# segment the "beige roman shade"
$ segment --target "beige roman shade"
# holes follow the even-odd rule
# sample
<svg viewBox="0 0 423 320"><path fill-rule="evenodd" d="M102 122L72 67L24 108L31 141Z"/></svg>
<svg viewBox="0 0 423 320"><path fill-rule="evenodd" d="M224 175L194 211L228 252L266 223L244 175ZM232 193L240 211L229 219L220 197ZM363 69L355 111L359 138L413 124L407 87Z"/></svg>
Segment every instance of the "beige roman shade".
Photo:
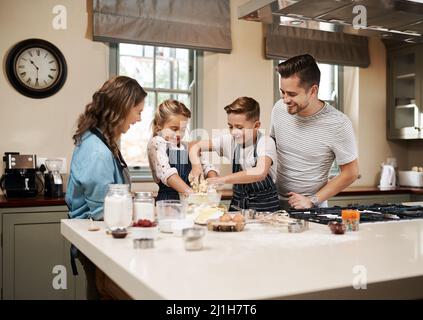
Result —
<svg viewBox="0 0 423 320"><path fill-rule="evenodd" d="M93 40L105 42L119 42L185 48L225 53L230 53L232 48L231 39L230 16L230 9L229 0L93 0Z"/></svg>
<svg viewBox="0 0 423 320"><path fill-rule="evenodd" d="M266 43L265 52L266 58L273 59L286 59L290 57L306 53L310 54L320 63L334 64L347 66L368 67L370 63L368 44L368 40L366 37L353 35L342 33L329 32L317 30L294 27L282 26L274 22L273 24L268 26L266 37Z"/></svg>

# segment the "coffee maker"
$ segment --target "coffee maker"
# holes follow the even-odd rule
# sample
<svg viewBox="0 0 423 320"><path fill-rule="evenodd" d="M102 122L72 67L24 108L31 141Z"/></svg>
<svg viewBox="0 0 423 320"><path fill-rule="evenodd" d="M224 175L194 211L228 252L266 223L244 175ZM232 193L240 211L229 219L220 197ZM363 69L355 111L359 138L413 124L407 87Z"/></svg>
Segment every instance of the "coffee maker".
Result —
<svg viewBox="0 0 423 320"><path fill-rule="evenodd" d="M45 165L48 172L44 174L44 193L45 197L52 198L59 198L64 196L63 187L63 180L60 171L63 161L59 159L48 159L45 161Z"/></svg>
<svg viewBox="0 0 423 320"><path fill-rule="evenodd" d="M36 169L36 155L22 155L17 152L6 152L3 157L4 173L0 180L0 186L4 193L8 197L35 197L38 193Z"/></svg>

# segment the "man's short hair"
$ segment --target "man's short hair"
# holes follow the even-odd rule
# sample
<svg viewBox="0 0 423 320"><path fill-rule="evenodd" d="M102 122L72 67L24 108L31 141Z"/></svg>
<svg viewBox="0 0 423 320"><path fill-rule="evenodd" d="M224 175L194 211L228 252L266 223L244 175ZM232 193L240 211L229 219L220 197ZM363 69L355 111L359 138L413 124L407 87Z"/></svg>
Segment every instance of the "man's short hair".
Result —
<svg viewBox="0 0 423 320"><path fill-rule="evenodd" d="M224 110L225 110L227 114L233 113L238 114L245 114L247 120L259 120L260 118L260 108L259 104L255 99L248 97L239 97L234 101L230 104L225 107Z"/></svg>
<svg viewBox="0 0 423 320"><path fill-rule="evenodd" d="M307 90L314 85L319 85L320 81L320 71L317 64L315 60L312 56L308 54L303 55L295 56L283 62L278 65L278 72L282 78L288 78L294 75L298 76L300 80L300 85Z"/></svg>

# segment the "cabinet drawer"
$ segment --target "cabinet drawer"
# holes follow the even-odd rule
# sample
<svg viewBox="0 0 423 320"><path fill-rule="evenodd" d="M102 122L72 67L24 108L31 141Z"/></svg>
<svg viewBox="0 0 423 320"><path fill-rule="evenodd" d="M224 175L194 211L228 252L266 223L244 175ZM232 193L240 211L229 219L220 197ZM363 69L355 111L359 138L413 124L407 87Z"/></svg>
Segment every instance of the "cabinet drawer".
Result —
<svg viewBox="0 0 423 320"><path fill-rule="evenodd" d="M3 214L2 224L3 236L3 299L76 299L76 279L71 272L70 261L70 243L60 234L60 220L68 217L66 212L58 211L44 212L24 212ZM58 274L53 272L54 266L64 266L66 271L66 289L54 289L53 280Z"/></svg>

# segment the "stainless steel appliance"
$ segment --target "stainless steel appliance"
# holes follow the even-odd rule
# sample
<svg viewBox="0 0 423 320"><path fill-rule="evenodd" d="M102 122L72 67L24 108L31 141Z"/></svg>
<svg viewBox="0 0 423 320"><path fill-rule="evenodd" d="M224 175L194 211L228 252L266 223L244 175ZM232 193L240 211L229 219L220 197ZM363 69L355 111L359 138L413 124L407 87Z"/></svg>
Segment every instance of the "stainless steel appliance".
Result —
<svg viewBox="0 0 423 320"><path fill-rule="evenodd" d="M286 26L333 32L339 32L357 35L370 36L378 36L384 39L392 39L415 43L423 43L423 3L419 0L323 0L319 1L311 0L251 0L238 7L238 18L250 21L256 21L270 24L275 23ZM358 12L365 10L367 21L367 26L354 27L354 21Z"/></svg>
<svg viewBox="0 0 423 320"><path fill-rule="evenodd" d="M332 221L342 221L342 209L352 209L360 211L360 223L366 223L373 222L410 220L413 219L423 219L423 206L418 205L408 206L400 204L373 204L371 205L350 205L347 207L339 207L339 206L324 208L296 209L288 210L290 218L301 219L322 224L327 224Z"/></svg>
<svg viewBox="0 0 423 320"><path fill-rule="evenodd" d="M38 194L39 182L37 185L36 162L36 155L22 155L17 152L6 152L3 158L4 172L0 180L0 185L3 192L7 197L33 197Z"/></svg>

